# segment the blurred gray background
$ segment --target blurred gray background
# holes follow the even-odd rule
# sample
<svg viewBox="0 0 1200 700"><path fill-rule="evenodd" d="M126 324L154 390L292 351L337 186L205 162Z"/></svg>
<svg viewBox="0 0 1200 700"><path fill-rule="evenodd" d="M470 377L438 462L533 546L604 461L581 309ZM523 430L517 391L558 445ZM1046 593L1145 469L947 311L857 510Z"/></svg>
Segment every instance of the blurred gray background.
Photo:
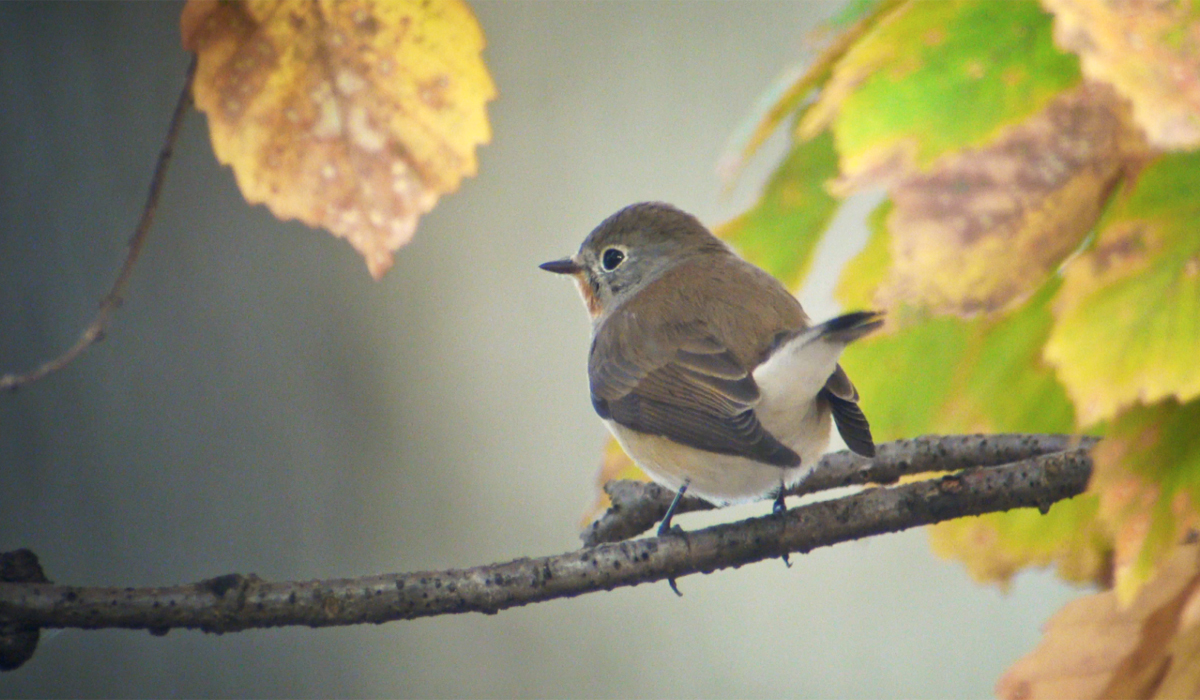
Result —
<svg viewBox="0 0 1200 700"><path fill-rule="evenodd" d="M585 374L588 323L572 284L536 269L537 263L571 253L592 226L622 205L647 198L671 201L715 225L747 207L773 160L762 156L732 196L723 197L713 169L728 137L780 74L810 58L805 37L839 6L819 3L600 3L472 2L489 41L485 55L501 95L490 108L495 140L481 150L481 173L439 204L381 284L371 281L360 258L343 242L243 203L230 172L214 161L201 114L188 116L157 222L108 339L66 370L0 401L0 549L33 548L54 581L87 585L167 585L232 572L295 580L466 566L575 549L580 516L590 503L604 432L588 401ZM31 663L0 678L0 696L851 697L983 697L1005 667L1035 644L1040 622L1076 593L1045 572L1020 575L1007 594L973 585L960 566L933 557L921 530L799 555L790 570L777 561L680 580L683 599L655 584L505 611L345 629L283 629L216 636L193 632L48 632ZM116 277L189 59L178 45L178 4L1 4L0 9L0 371L26 370L71 345ZM861 200L844 212L801 299L816 318L837 312L829 294L839 264L863 242ZM713 517L683 516L684 528L769 510L766 503Z"/></svg>

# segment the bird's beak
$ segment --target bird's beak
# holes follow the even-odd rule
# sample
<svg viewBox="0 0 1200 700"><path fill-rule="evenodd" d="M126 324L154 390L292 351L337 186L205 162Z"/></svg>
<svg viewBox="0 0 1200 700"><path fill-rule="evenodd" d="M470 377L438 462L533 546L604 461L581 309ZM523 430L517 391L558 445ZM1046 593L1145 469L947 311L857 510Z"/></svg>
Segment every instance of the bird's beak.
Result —
<svg viewBox="0 0 1200 700"><path fill-rule="evenodd" d="M583 268L572 258L563 258L565 259L556 260L543 263L539 266L542 269L553 273L574 275L580 273Z"/></svg>

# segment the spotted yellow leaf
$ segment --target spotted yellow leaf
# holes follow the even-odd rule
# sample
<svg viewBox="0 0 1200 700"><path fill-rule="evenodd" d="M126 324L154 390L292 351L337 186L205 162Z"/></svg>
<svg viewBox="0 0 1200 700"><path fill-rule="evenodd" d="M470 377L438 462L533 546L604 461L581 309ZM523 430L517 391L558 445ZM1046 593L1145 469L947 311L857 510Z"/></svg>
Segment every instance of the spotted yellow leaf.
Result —
<svg viewBox="0 0 1200 700"><path fill-rule="evenodd" d="M419 217L431 209L440 195L456 190L462 178L476 173L475 147L491 140L485 107L496 91L480 55L485 42L475 17L461 0L261 0L243 3L189 0L180 21L185 48L197 54L198 65L193 90L196 106L206 113L217 160L232 167L244 196L250 203L264 203L279 219L296 219L344 238L365 257L369 272L378 279L392 264L392 253L412 237Z"/></svg>

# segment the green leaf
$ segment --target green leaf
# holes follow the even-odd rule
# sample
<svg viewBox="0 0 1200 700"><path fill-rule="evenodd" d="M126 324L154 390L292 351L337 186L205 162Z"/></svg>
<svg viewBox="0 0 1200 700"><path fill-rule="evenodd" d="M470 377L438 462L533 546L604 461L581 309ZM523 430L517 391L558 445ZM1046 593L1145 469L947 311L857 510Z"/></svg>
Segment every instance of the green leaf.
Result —
<svg viewBox="0 0 1200 700"><path fill-rule="evenodd" d="M1005 2L954 2L938 1L913 2L889 16L854 46L837 65L819 100L798 126L802 136L832 127L847 176L900 166L902 170L923 169L944 153L985 143L1007 127L1042 109L1057 93L1080 82L1079 59L1056 48L1051 37L1051 18L1032 0Z"/></svg>
<svg viewBox="0 0 1200 700"><path fill-rule="evenodd" d="M1050 305L1062 282L1053 278L1021 306L1003 316L966 321L950 317L921 319L891 336L864 339L848 347L842 362L860 390L862 407L878 440L908 437L923 433L1016 432L1051 433L1072 431L1074 410L1053 370L1041 362L1041 348L1054 322ZM1112 546L1102 523L1097 518L1098 499L1093 493L1055 504L1045 516L1035 509L1023 509L938 524L930 529L932 547L941 556L961 561L977 581L1005 583L1022 567L1056 565L1063 579L1082 582L1105 578ZM872 216L877 219L886 216L886 205ZM881 226L873 229L880 239L887 239Z"/></svg>
<svg viewBox="0 0 1200 700"><path fill-rule="evenodd" d="M1075 423L1074 408L1053 369L1041 362L1041 352L1054 320L1049 305L1061 286L1061 279L1053 278L1017 310L993 322L980 322L947 404L938 423L938 429L947 432L996 432L1071 433Z"/></svg>
<svg viewBox="0 0 1200 700"><path fill-rule="evenodd" d="M771 273L792 289L799 288L810 267L816 247L835 212L840 201L828 193L824 183L837 173L837 159L830 134L824 133L811 140L795 145L784 162L772 177L759 201L753 208L719 228L715 233L737 248L746 259Z"/></svg>
<svg viewBox="0 0 1200 700"><path fill-rule="evenodd" d="M1151 403L1170 396L1186 402L1200 395L1200 249L1200 152L1165 155L1143 170L1131 190L1122 193L1104 217L1093 245L1064 268L1065 281L1055 308L1057 320L1046 345L1044 356L1055 367L1074 402L1083 426L1110 418L1134 402Z"/></svg>
<svg viewBox="0 0 1200 700"><path fill-rule="evenodd" d="M1054 277L1023 304L1006 315L963 320L952 317L929 317L903 308L891 322L901 329L890 335L870 336L847 347L842 363L859 386L862 405L877 437L882 440L910 437L925 432L1002 432L1071 433L1075 424L1073 407L1054 371L1041 360L1042 347L1054 323L1050 306L1062 283ZM886 216L886 206L874 214Z"/></svg>
<svg viewBox="0 0 1200 700"><path fill-rule="evenodd" d="M843 354L841 363L858 388L861 397L860 404L869 421L877 442L911 437L936 430L935 417L947 398L955 370L967 352L970 323L952 316L919 320L889 335L873 335L851 344Z"/></svg>

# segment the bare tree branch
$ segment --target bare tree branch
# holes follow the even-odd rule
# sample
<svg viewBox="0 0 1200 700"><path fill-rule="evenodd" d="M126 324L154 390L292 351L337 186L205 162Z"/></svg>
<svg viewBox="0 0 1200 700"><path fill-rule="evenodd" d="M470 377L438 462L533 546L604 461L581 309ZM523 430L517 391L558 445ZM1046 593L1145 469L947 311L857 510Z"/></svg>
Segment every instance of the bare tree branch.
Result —
<svg viewBox="0 0 1200 700"><path fill-rule="evenodd" d="M787 492L788 496L801 496L835 488L871 484L893 484L902 476L930 472L948 472L974 466L995 466L1078 447L1091 447L1097 438L1085 436L1057 435L995 434L991 435L929 436L880 444L875 458L867 459L845 450L825 455L808 477ZM674 496L673 492L653 483L630 481L615 481L604 485L613 506L580 534L585 545L590 546L632 538L648 530L662 519ZM714 509L713 505L699 498L685 497L675 512L680 513Z"/></svg>
<svg viewBox="0 0 1200 700"><path fill-rule="evenodd" d="M123 302L122 296L132 274L133 268L141 253L156 212L168 168L183 120L192 102L191 89L196 67L196 58L194 55L185 74L185 82L170 122L164 144L160 151L141 217L129 242L127 256L111 289L101 302L95 316L72 347L60 355L25 373L12 373L0 375L0 391L14 391L23 386L34 382L67 366L93 344L102 340L111 317Z"/></svg>
<svg viewBox="0 0 1200 700"><path fill-rule="evenodd" d="M1048 508L1052 503L1084 492L1092 469L1087 448L1079 447L996 467L973 467L945 477L893 487L868 489L846 497L799 506L779 515L770 515L681 534L601 545L563 554L462 569L302 582L267 582L253 575L230 574L188 585L154 588L91 588L38 583L0 582L0 637L49 627L146 629L161 635L173 628L193 628L217 633L286 625L327 626L382 622L464 612L494 613L511 607L737 566L792 553L965 516L1024 507ZM922 438L936 454L939 438ZM964 438L946 438L947 446Z"/></svg>

